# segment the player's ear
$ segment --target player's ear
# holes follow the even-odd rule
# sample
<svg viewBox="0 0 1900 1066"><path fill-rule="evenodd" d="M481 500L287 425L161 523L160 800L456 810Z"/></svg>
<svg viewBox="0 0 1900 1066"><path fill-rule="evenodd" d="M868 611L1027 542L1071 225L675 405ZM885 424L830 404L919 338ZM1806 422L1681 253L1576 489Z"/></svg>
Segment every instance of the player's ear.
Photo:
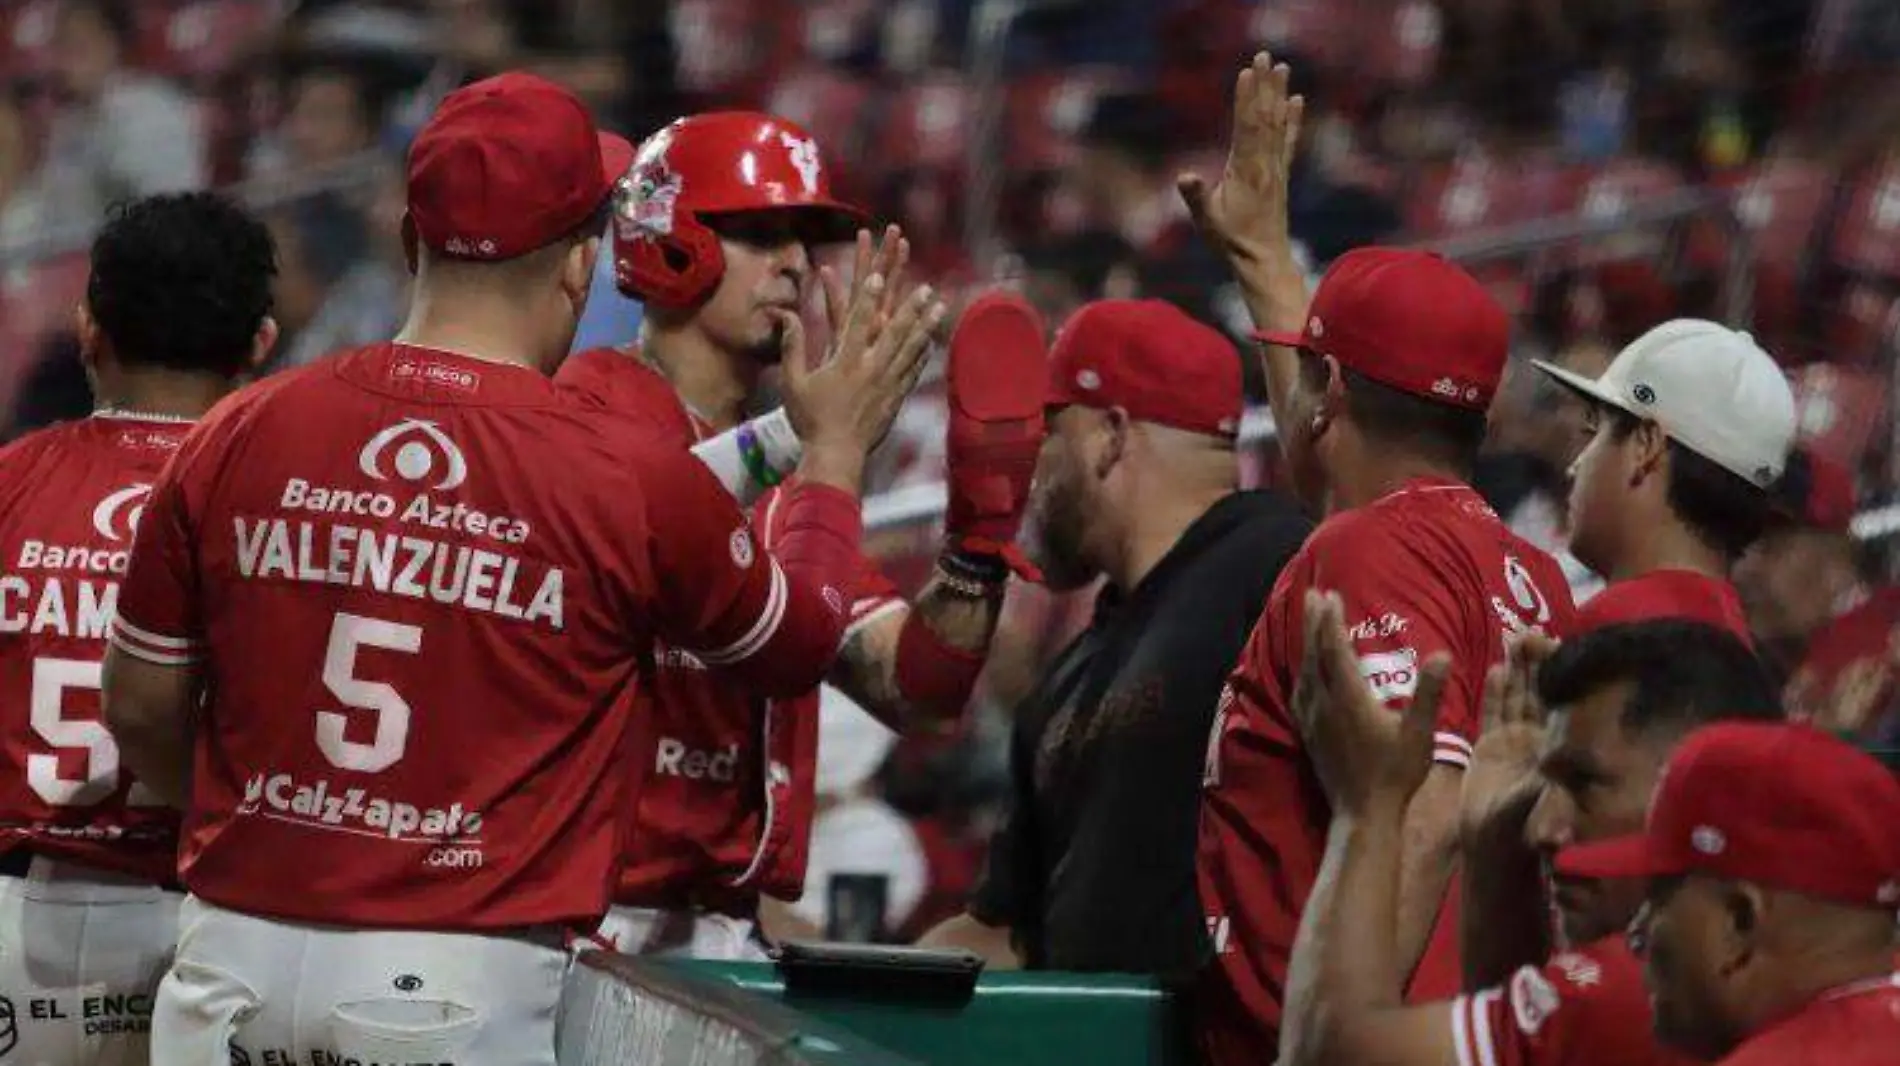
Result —
<svg viewBox="0 0 1900 1066"><path fill-rule="evenodd" d="M1753 884L1736 882L1721 885L1717 890L1723 919L1722 937L1723 947L1720 971L1726 975L1742 969L1755 956L1758 934L1771 901L1767 893Z"/></svg>
<svg viewBox="0 0 1900 1066"><path fill-rule="evenodd" d="M280 328L275 318L266 314L261 321L253 339L253 347L249 362L249 369L254 371L262 367L267 361L280 337Z"/></svg>
<svg viewBox="0 0 1900 1066"><path fill-rule="evenodd" d="M1101 447L1095 458L1095 475L1098 479L1103 478L1120 462L1125 453L1132 420L1125 408L1114 406L1102 411L1100 429Z"/></svg>
<svg viewBox="0 0 1900 1066"><path fill-rule="evenodd" d="M1310 436L1316 440L1339 418L1345 413L1347 406L1347 389L1339 363L1330 355L1317 356L1321 360L1325 383L1315 400L1311 414Z"/></svg>
<svg viewBox="0 0 1900 1066"><path fill-rule="evenodd" d="M82 364L90 371L96 367L104 337L102 331L85 302L82 300L73 307L73 325Z"/></svg>
<svg viewBox="0 0 1900 1066"><path fill-rule="evenodd" d="M1631 484L1638 484L1645 479L1662 474L1666 468L1668 452L1666 434L1658 423L1647 420L1640 422L1629 442L1632 450Z"/></svg>
<svg viewBox="0 0 1900 1066"><path fill-rule="evenodd" d="M563 262L561 280L563 291L576 308L582 307L591 288L594 271L602 244L601 238L596 236L574 243Z"/></svg>

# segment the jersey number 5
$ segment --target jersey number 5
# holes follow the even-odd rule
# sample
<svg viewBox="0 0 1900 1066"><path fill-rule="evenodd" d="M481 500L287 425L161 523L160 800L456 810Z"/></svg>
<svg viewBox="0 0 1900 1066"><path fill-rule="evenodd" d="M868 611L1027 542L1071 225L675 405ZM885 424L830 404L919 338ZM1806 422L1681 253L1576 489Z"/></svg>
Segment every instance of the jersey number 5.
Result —
<svg viewBox="0 0 1900 1066"><path fill-rule="evenodd" d="M54 749L83 750L86 754L85 776L75 779L60 777L60 757L56 754L32 753L27 756L26 773L29 786L46 803L56 806L89 806L107 799L120 784L120 755L114 739L104 723L96 719L70 719L63 716L67 692L77 690L99 691L102 671L100 661L46 657L34 659L29 700L29 724L36 735ZM157 806L160 801L142 783L134 782L125 800L129 806Z"/></svg>
<svg viewBox="0 0 1900 1066"><path fill-rule="evenodd" d="M345 739L350 716L340 711L321 711L317 713L316 736L319 749L332 764L343 769L372 773L387 769L401 759L405 751L411 716L410 706L393 687L385 683L362 680L355 676L358 650L364 646L413 654L419 651L422 640L422 628L338 612L331 628L322 674L326 687L346 707L377 712L373 740L366 744Z"/></svg>

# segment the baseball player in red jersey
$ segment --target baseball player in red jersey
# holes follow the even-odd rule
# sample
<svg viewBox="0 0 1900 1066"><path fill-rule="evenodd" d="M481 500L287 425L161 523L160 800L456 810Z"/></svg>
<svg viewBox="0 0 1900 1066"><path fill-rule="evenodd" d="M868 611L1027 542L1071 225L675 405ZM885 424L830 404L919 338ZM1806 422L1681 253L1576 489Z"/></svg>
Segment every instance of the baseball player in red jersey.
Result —
<svg viewBox="0 0 1900 1066"><path fill-rule="evenodd" d="M1395 712L1410 703L1424 658L1448 650L1460 664L1439 712L1438 767L1412 807L1397 958L1410 973L1438 924L1446 957L1456 945L1437 918L1452 874L1459 781L1476 737L1484 668L1502 656L1509 633L1565 632L1572 608L1557 562L1510 532L1464 480L1485 434L1487 410L1507 358L1509 320L1472 277L1443 259L1417 252L1364 248L1339 258L1310 302L1286 232L1286 179L1302 102L1285 94L1288 70L1262 55L1240 76L1230 157L1218 187L1184 177L1183 192L1202 227L1227 253L1261 334L1270 400L1296 490L1331 513L1281 575L1223 695L1207 751L1197 876L1214 952L1197 998L1198 1028L1211 1062L1255 1062L1277 1040L1288 958L1298 918L1320 862L1328 808L1310 773L1287 703L1301 653L1301 596L1312 587L1335 588L1344 599L1360 672Z"/></svg>
<svg viewBox="0 0 1900 1066"><path fill-rule="evenodd" d="M1777 490L1786 522L1769 532L1735 568L1736 583L1763 647L1791 668L1784 695L1790 717L1827 729L1876 739L1896 726L1895 632L1900 629L1900 589L1883 580L1852 529L1857 496L1852 474L1832 457L1807 449L1796 450Z"/></svg>
<svg viewBox="0 0 1900 1066"><path fill-rule="evenodd" d="M548 375L566 353L584 304L613 184L631 155L566 90L527 74L503 74L449 94L410 150L405 234L416 259L415 293L400 337L268 379L209 413L154 486L123 588L104 672L104 712L125 760L161 798L186 808L179 868L186 889L176 960L158 991L151 1034L155 1062L207 1065L238 1059L551 1063L566 930L590 930L605 912L638 775L623 760L642 669L661 638L777 697L808 690L833 657L847 617L840 592L857 557L859 482L866 449L883 434L918 372L940 309L918 293L868 345L854 323L827 364L813 371L795 349L785 390L806 447L777 555L760 549L739 508L697 461L561 398Z"/></svg>
<svg viewBox="0 0 1900 1066"><path fill-rule="evenodd" d="M1388 931L1394 921L1402 823L1411 788L1429 772L1432 746L1422 735L1408 747L1389 714L1359 678L1336 601L1309 594L1307 649L1294 702L1333 810L1330 847L1291 962L1281 1061L1287 1066L1379 1062L1400 1066L1638 1066L1688 1061L1655 1040L1640 966L1622 934L1641 906L1642 882L1556 878L1554 901L1542 888L1550 860L1574 842L1615 838L1638 827L1667 757L1685 735L1711 720L1779 718L1773 682L1746 646L1723 628L1671 618L1605 627L1572 636L1533 674L1524 641L1487 677L1484 731L1466 776L1462 815L1465 996L1407 1006ZM1549 918L1553 901L1561 920L1561 939L1553 946ZM1416 726L1423 734L1431 719L1418 707Z"/></svg>
<svg viewBox="0 0 1900 1066"><path fill-rule="evenodd" d="M683 448L736 425L779 350L771 309L795 310L821 281L834 324L849 300L829 272L814 269L812 247L850 236L863 216L832 197L823 158L809 133L781 119L748 111L685 117L641 145L616 211L614 245L620 290L648 306L644 334L637 347L583 351L562 368L558 381L577 398ZM624 952L759 957L755 923L764 898L797 899L803 887L814 810L818 723L816 690L776 701L751 687L709 673L692 656L667 650L650 694L652 735L643 748L649 784L641 795L624 871L602 937ZM893 728L942 722L961 714L982 665L1012 567L1022 568L1013 546L1041 437L1042 326L1031 309L1013 296L981 297L962 317L951 341L948 542L933 580L908 604L869 559L860 560L845 591L852 620L830 682ZM854 284L902 273L908 246L893 226L874 250L869 234L859 230ZM769 547L785 534L785 492L774 489L756 502L753 524ZM767 482L793 439L750 444L746 466Z"/></svg>
<svg viewBox="0 0 1900 1066"><path fill-rule="evenodd" d="M1726 723L1707 727L1684 741L1670 760L1642 831L1632 836L1573 848L1559 857L1559 868L1576 876L1649 878L1649 899L1631 934L1645 960L1659 1036L1691 1054L1732 1066L1887 1066L1900 1054L1900 974L1893 973L1893 933L1900 892L1900 783L1885 766L1843 741L1806 725Z"/></svg>
<svg viewBox="0 0 1900 1066"><path fill-rule="evenodd" d="M0 451L0 673L10 712L0 727L0 989L10 1007L0 1055L53 1066L146 1061L151 998L176 943L178 816L130 774L100 717L97 694L108 626L138 521L153 482L197 418L267 354L277 334L270 317L274 248L264 225L214 194L193 193L140 199L115 209L93 244L88 292L77 313L78 336L98 407L91 417L30 433Z"/></svg>
<svg viewBox="0 0 1900 1066"><path fill-rule="evenodd" d="M1766 529L1775 507L1770 492L1784 469L1796 430L1794 395L1778 364L1747 335L1712 322L1679 318L1656 327L1626 346L1599 377L1593 379L1541 360L1534 365L1585 400L1588 440L1572 466L1569 515L1572 553L1610 583L1580 609L1579 626L1669 615L1710 622L1750 640L1746 614L1729 576L1733 566Z"/></svg>

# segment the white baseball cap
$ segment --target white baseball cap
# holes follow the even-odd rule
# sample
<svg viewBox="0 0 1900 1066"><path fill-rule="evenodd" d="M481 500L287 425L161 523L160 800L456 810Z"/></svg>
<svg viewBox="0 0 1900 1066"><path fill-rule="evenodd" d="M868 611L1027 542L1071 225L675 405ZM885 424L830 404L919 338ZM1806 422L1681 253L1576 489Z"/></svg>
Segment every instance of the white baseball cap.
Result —
<svg viewBox="0 0 1900 1066"><path fill-rule="evenodd" d="M1591 379L1542 360L1533 361L1537 368L1584 396L1659 425L1669 438L1756 486L1768 489L1780 478L1796 435L1796 410L1792 389L1778 364L1749 335L1703 319L1675 319L1656 327L1626 346L1599 378Z"/></svg>

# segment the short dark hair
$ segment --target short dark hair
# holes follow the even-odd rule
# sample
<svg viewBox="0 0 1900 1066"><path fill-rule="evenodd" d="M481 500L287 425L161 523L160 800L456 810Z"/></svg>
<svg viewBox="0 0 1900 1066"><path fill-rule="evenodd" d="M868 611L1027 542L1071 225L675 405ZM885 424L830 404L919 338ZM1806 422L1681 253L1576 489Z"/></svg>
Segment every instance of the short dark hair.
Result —
<svg viewBox="0 0 1900 1066"><path fill-rule="evenodd" d="M1361 432L1372 438L1427 456L1457 471L1471 470L1487 435L1487 413L1415 395L1381 383L1342 365L1340 369L1348 411ZM1326 361L1315 352L1301 351L1300 366L1309 388L1324 389L1327 382Z"/></svg>
<svg viewBox="0 0 1900 1066"><path fill-rule="evenodd" d="M1160 172L1166 168L1175 130L1166 109L1156 97L1142 93L1123 92L1103 95L1096 100L1089 118L1079 131L1078 140L1083 146L1107 149L1122 154L1148 172Z"/></svg>
<svg viewBox="0 0 1900 1066"><path fill-rule="evenodd" d="M1776 516L1775 500L1768 492L1671 439L1667 443L1669 462L1669 478L1666 490L1668 504L1677 517L1705 543L1719 550L1731 563L1738 559L1761 537ZM1600 405L1611 420L1614 440L1625 441L1641 426L1641 420L1626 411L1606 405Z"/></svg>
<svg viewBox="0 0 1900 1066"><path fill-rule="evenodd" d="M380 132L386 121L389 104L389 94L379 74L366 65L337 54L317 52L294 57L287 63L281 74L281 86L286 95L311 82L338 81L346 83L354 94L362 118L373 139Z"/></svg>
<svg viewBox="0 0 1900 1066"><path fill-rule="evenodd" d="M192 192L160 195L114 204L92 247L86 305L122 363L235 377L249 367L257 330L272 308L272 284L278 271L274 243L264 223L216 192Z"/></svg>
<svg viewBox="0 0 1900 1066"><path fill-rule="evenodd" d="M1755 653L1732 632L1708 624L1683 620L1665 619L1607 625L1565 640L1538 671L1538 694L1548 708L1573 704L1608 685L1627 681L1633 688L1620 724L1631 734L1683 733L1706 723L1729 719L1778 720L1785 716L1776 685Z"/></svg>

